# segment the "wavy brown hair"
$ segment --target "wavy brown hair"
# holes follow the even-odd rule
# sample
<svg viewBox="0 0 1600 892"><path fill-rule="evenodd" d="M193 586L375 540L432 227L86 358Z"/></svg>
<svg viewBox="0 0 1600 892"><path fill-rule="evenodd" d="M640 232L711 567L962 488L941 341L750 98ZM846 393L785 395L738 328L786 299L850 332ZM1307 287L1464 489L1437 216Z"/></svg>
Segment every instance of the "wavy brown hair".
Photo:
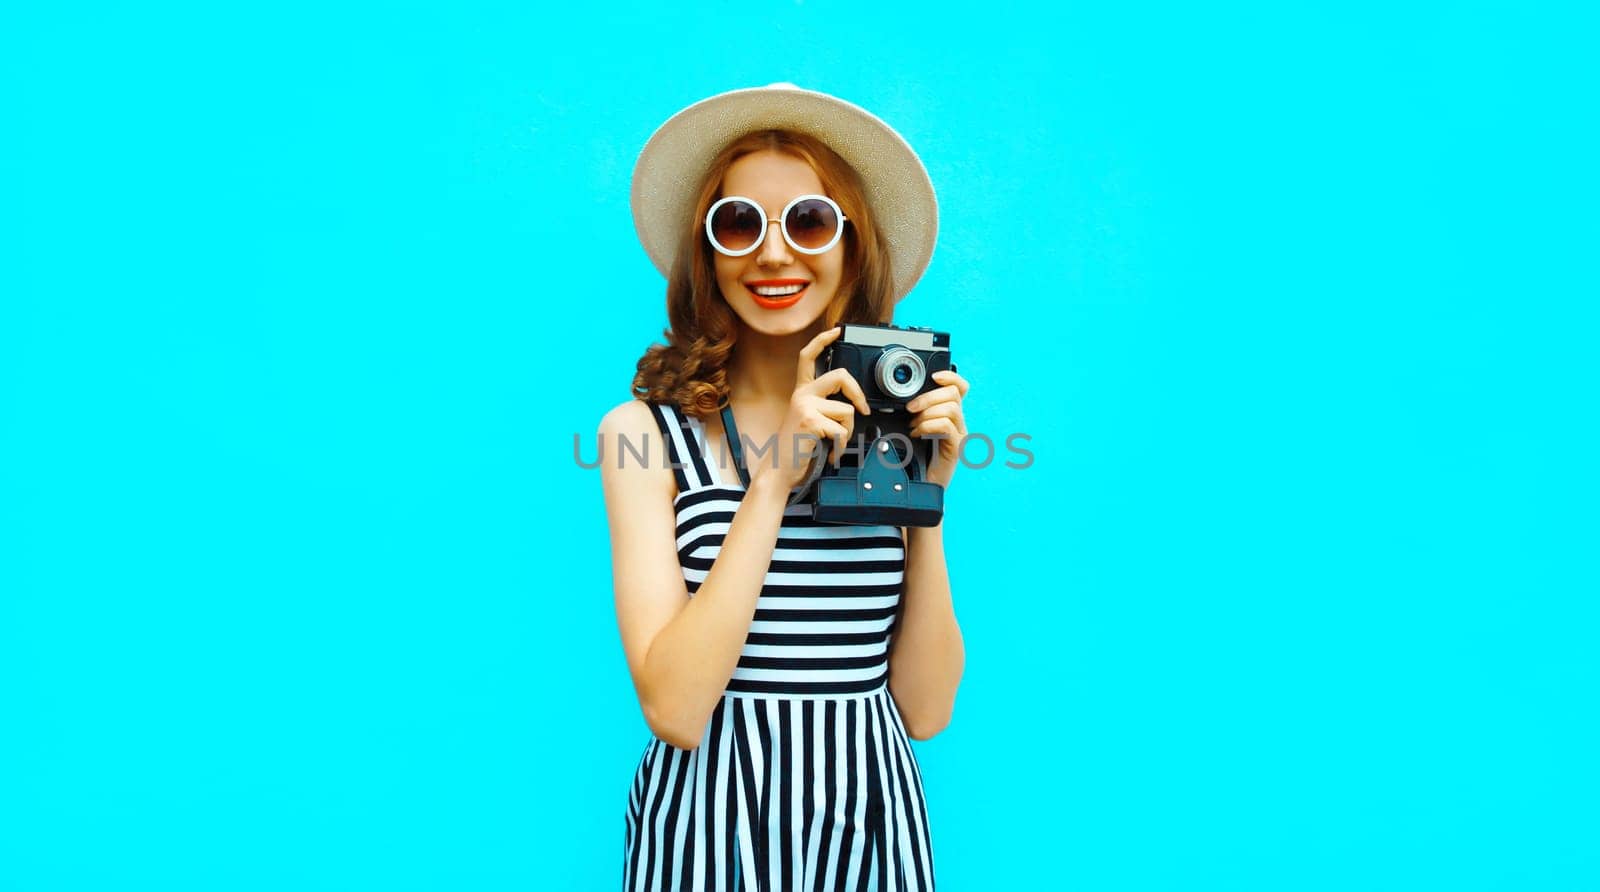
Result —
<svg viewBox="0 0 1600 892"><path fill-rule="evenodd" d="M824 143L808 135L781 129L753 132L731 142L712 161L702 181L691 218L681 221L684 234L669 277L666 295L669 327L664 330L665 343L652 344L638 362L632 385L633 396L652 402L674 402L687 414L703 416L719 410L728 398L727 366L737 344L737 318L721 294L716 279L712 249L704 235L702 222L711 205L720 198L723 179L733 162L746 155L766 149L805 160L817 174L825 193L839 204L847 220L843 238L843 275L837 293L822 317L828 328L843 322L884 325L892 320L895 299L891 264L885 239L868 205L859 174Z"/></svg>

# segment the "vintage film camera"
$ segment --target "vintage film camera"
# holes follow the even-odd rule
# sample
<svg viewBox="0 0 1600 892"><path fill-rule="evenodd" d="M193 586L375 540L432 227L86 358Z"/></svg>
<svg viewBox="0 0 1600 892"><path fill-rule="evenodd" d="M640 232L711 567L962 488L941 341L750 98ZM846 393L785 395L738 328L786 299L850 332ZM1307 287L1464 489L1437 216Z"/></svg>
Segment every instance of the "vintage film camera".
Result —
<svg viewBox="0 0 1600 892"><path fill-rule="evenodd" d="M956 369L950 361L949 334L928 328L846 324L843 333L817 358L816 375L844 367L861 386L872 414L856 414L851 444L838 456L838 468L831 457L816 466L814 485L803 500L813 506L813 518L823 522L866 525L935 526L942 520L943 487L925 480L935 441L910 437L911 417L905 405L921 393L942 386L932 379L932 372ZM849 401L841 393L831 398Z"/></svg>

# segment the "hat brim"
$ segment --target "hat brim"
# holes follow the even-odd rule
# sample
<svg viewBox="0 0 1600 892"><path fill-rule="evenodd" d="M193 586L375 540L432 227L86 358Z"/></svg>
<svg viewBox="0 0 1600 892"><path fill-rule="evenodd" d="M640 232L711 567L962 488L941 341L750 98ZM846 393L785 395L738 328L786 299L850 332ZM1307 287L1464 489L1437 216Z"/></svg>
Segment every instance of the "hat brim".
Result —
<svg viewBox="0 0 1600 892"><path fill-rule="evenodd" d="M917 154L899 134L869 111L830 95L791 86L774 86L728 91L693 104L667 119L648 140L636 161L631 188L631 206L638 236L651 260L663 276L669 276L682 239L689 231L695 196L710 160L727 144L746 133L768 129L786 129L820 138L860 175L871 210L887 241L897 302L912 289L931 261L938 228L937 202L930 177Z"/></svg>

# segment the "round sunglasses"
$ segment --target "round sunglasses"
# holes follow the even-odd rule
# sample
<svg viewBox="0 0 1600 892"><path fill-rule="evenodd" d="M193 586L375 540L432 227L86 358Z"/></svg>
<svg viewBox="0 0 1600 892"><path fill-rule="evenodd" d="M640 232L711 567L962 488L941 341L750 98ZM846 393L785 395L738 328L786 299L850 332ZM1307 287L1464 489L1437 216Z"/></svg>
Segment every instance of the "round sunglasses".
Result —
<svg viewBox="0 0 1600 892"><path fill-rule="evenodd" d="M793 250L813 256L828 251L841 239L846 219L837 203L823 195L810 194L796 197L786 205L779 219L770 219L758 201L742 196L729 196L716 201L707 212L705 223L706 233L713 247L722 254L736 257L752 253L763 243L771 223L779 223L783 238Z"/></svg>

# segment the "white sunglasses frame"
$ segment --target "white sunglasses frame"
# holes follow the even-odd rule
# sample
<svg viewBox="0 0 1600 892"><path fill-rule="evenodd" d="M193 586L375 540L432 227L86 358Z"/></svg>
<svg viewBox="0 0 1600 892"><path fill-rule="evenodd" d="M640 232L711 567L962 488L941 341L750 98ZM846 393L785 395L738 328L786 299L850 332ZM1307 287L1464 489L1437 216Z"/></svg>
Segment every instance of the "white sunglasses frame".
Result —
<svg viewBox="0 0 1600 892"><path fill-rule="evenodd" d="M726 256L735 257L745 256L756 251L764 242L773 222L778 224L784 240L790 248L800 253L812 256L823 254L834 248L842 238L847 218L837 203L827 196L818 194L807 194L798 196L785 205L778 219L769 218L763 205L749 197L735 195L722 198L710 207L704 220L704 229L713 249ZM722 206L735 201L747 202L756 208L766 221L761 234L750 247L737 251L728 250L717 240L712 231L712 220L716 211ZM815 249L807 249L798 245L789 234L787 228L787 214L800 202L809 199L818 199L830 206L837 216L839 223L833 237L825 246Z"/></svg>

